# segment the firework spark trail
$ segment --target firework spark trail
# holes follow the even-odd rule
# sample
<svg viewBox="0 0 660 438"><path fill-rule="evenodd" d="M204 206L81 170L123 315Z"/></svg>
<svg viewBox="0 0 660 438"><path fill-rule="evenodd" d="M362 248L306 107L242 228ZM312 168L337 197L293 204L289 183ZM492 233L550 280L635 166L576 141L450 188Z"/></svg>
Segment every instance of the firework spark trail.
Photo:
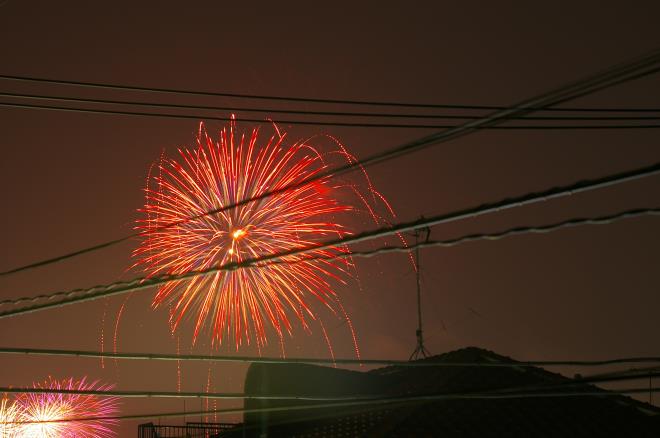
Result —
<svg viewBox="0 0 660 438"><path fill-rule="evenodd" d="M107 313L108 305L108 301L107 297L104 301L104 307L101 322L100 345L100 349L103 354L105 347L105 322ZM100 361L101 367L103 369L105 369L105 358L102 357Z"/></svg>
<svg viewBox="0 0 660 438"><path fill-rule="evenodd" d="M111 428L117 424L117 420L109 419L102 419L94 421L53 421L69 418L82 418L92 416L106 417L115 415L118 411L118 398L71 394L37 393L33 394L22 394L16 399L17 415L17 438L110 438L117 435ZM113 387L109 385L101 385L96 382L87 383L85 378L76 381L72 378L60 381L51 378L41 384L34 384L35 388L79 390L108 390Z"/></svg>
<svg viewBox="0 0 660 438"><path fill-rule="evenodd" d="M323 335L329 350L333 363L333 367L337 369L337 365L335 361L335 357L333 349L331 343L324 325L321 320L322 319L319 319L319 323L321 327Z"/></svg>
<svg viewBox="0 0 660 438"><path fill-rule="evenodd" d="M8 400L10 399L5 393L0 400L0 438L13 438L17 437L18 429L18 425L14 423L19 420L18 419L19 410L15 402Z"/></svg>
<svg viewBox="0 0 660 438"><path fill-rule="evenodd" d="M125 308L127 303L133 294L131 293L124 299L116 315L113 336L113 352L117 354L118 348L118 342L120 322ZM115 365L117 368L117 362L115 359Z"/></svg>
<svg viewBox="0 0 660 438"><path fill-rule="evenodd" d="M344 316L344 317L348 324L351 334L356 355L359 360L361 357L358 344L357 336L353 325L350 317L349 316L342 303L338 300L337 302Z"/></svg>
<svg viewBox="0 0 660 438"><path fill-rule="evenodd" d="M190 271L313 245L329 235L340 236L351 233L335 216L360 210L344 200L349 194L378 223L384 222L366 198L351 184L334 183L325 178L213 215L202 214L274 190L295 185L328 169L322 155L305 141L286 144L286 135L275 126L276 133L258 147L258 129L252 130L251 135L237 135L236 124L233 120L220 134L219 140L214 142L200 123L196 150L179 150L179 160L161 157L156 189L146 188L145 218L138 221L136 228L145 233L145 238L134 252L135 266L140 266L149 277L164 274L182 274ZM330 281L343 283L352 261L347 258L331 260L331 256L348 253L347 247L337 246L313 252L322 259L310 259L310 254L286 257L283 264L258 264L247 269L225 272L173 282L160 287L153 301L153 307L170 305L171 330L175 330L185 316L195 316L193 344L203 329L210 331L212 345L221 344L225 338L232 337L237 347L254 339L259 350L267 342L266 331L270 326L282 341L285 333L292 333L292 319L298 321L306 331L309 326L305 318L318 319L308 298L314 297L334 314L341 305ZM373 187L365 172L370 197L391 211L391 207ZM337 153L350 163L356 159L334 138L340 149Z"/></svg>
<svg viewBox="0 0 660 438"><path fill-rule="evenodd" d="M366 182L374 203L378 202L385 206L392 218L396 218L395 212L388 200L378 191L375 188L365 167L361 163L358 167ZM335 152L341 154L346 160L349 165L354 165L360 161L347 150L346 146L337 138L328 134L323 135L334 142L340 149L340 151ZM377 224L382 223L390 224L390 222L375 213L370 206L362 194L354 187L353 188L356 194L363 202L373 219ZM407 246L407 242L401 233L396 233L397 238L401 241L405 248ZM408 255L413 267L417 269L416 264L412 252L409 252ZM377 245L374 241L372 244Z"/></svg>
<svg viewBox="0 0 660 438"><path fill-rule="evenodd" d="M280 357L284 359L286 359L286 354L284 344L284 336L278 333L280 350Z"/></svg>
<svg viewBox="0 0 660 438"><path fill-rule="evenodd" d="M177 367L177 392L181 392L181 362L182 361L178 360L176 361ZM177 333L176 338L176 355L179 356L180 354L180 337Z"/></svg>
<svg viewBox="0 0 660 438"><path fill-rule="evenodd" d="M208 369L207 378L206 389L206 393L209 394L211 389L212 376L211 372L212 368L212 364L210 363L209 362ZM205 410L208 411L209 409L209 398L206 398L205 401L206 405ZM204 416L204 421L208 422L208 416Z"/></svg>
<svg viewBox="0 0 660 438"><path fill-rule="evenodd" d="M113 352L117 353L118 335L121 317L125 306L132 294L130 294L123 302L115 318L113 341ZM105 323L107 310L109 301L106 298L101 323L101 330L100 341L101 351L104 351L105 343ZM152 163L148 170L145 182L145 190L149 190L149 184L152 179L152 173L156 163ZM104 358L101 358L101 369L105 368ZM164 149L161 153L161 163L165 153ZM117 362L115 359L114 364L117 369Z"/></svg>

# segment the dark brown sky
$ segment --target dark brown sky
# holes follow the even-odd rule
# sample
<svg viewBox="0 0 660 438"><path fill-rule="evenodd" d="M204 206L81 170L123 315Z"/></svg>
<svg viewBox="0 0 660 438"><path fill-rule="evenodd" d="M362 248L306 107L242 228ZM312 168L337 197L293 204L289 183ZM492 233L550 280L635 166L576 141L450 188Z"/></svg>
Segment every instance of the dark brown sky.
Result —
<svg viewBox="0 0 660 438"><path fill-rule="evenodd" d="M438 103L509 104L656 48L660 41L659 2L496 2L417 2L388 6L381 2L320 5L313 3L242 6L176 2L114 3L74 2L37 2L11 0L0 3L0 73L62 79L257 94ZM453 249L424 250L422 266L427 346L434 354L474 344L519 359L583 359L658 354L658 229L658 218L640 218L600 227L578 228L547 235L515 237L503 241L470 243ZM193 141L196 121L76 114L0 108L0 271L128 234L142 201L142 189L150 162ZM388 197L402 220L446 212L488 201L648 164L659 160L658 131L544 131L482 132L370 169L375 185ZM363 357L407 358L415 344L414 276L403 255L357 261L362 291L355 282L338 289L356 328ZM124 296L0 321L0 345L99 350L101 335L111 350L114 322ZM575 216L603 214L629 208L658 206L660 179L654 178L432 230L437 238L477 231L495 231L514 225L542 224ZM86 375L116 384L119 389L175 390L177 368L172 364L106 363L103 369L98 361L1 356L0 384L18 386L47 378ZM126 271L135 241L87 256L0 280L1 297L13 297L97 284L137 275ZM165 311L150 311L151 291L132 294L119 327L119 351L175 352L177 343L168 335ZM293 139L324 131L336 135L360 158L423 135L430 131L285 126ZM657 75L572 102L576 106L660 107ZM299 332L285 343L290 356L328 356L319 331L310 336ZM216 391L242 390L242 366L213 366ZM83 90L1 82L0 90L91 96ZM183 366L183 390L203 390L208 370L204 364ZM125 402L123 413L183 409L183 402ZM353 356L349 330L341 324L330 332L337 356ZM156 98L152 96L96 91L96 95L118 98ZM198 98L180 102L231 105L237 101ZM185 327L181 335L182 352L190 351L190 329ZM132 436L135 423L122 425L122 436ZM277 342L263 354L278 355ZM240 354L257 354L256 349L246 347ZM201 345L191 351L208 352L208 346ZM198 402L189 401L186 409L199 408ZM211 132L222 124L208 123Z"/></svg>

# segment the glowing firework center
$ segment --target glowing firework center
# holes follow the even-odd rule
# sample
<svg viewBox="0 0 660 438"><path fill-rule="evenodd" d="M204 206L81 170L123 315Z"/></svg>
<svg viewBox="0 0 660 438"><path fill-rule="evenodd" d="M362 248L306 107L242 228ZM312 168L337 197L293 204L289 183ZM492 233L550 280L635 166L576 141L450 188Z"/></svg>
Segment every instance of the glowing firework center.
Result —
<svg viewBox="0 0 660 438"><path fill-rule="evenodd" d="M242 229L237 229L231 233L232 240L231 245L231 246L228 250L228 254L232 255L236 253L237 255L238 251L237 246L238 240L242 238L246 233L246 231Z"/></svg>

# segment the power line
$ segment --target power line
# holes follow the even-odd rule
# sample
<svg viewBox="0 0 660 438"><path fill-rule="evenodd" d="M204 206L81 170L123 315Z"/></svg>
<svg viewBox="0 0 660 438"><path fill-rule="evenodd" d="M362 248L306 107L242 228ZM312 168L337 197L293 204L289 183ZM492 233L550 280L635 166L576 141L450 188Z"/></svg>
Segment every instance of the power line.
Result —
<svg viewBox="0 0 660 438"><path fill-rule="evenodd" d="M92 82L51 79L11 75L0 75L0 79L15 81L44 83L71 86L142 92L189 95L215 97L293 102L371 106L383 106L417 108L452 109L475 110L502 110L510 108L506 106L484 105L448 104L437 104L378 101L310 98L286 96L276 96L218 92L198 91L180 89L122 85ZM538 108L539 110L569 112L660 112L660 109L646 108L554 108L550 109Z"/></svg>
<svg viewBox="0 0 660 438"><path fill-rule="evenodd" d="M534 192L515 198L508 198L495 203L486 204L460 211L437 216L431 219L423 218L411 223L398 224L392 227L386 227L338 239L315 246L287 251L244 261L178 275L165 275L149 278L141 277L128 281L43 295L0 301L0 305L9 304L18 304L22 302L73 296L82 292L86 295L55 303L48 303L4 312L0 312L0 318L17 314L28 313L33 310L55 307L69 303L94 299L103 296L109 296L150 287L169 282L220 271L227 271L249 266L266 261L270 262L284 256L302 254L313 250L322 249L344 244L356 243L361 241L390 235L419 228L476 216L570 194L577 193L660 173L660 162L654 165L597 179L578 182L568 186L552 188L541 192ZM599 218L585 219L573 219L549 226L539 227L531 232L543 232L542 228L550 230L552 226L560 228L582 223L611 221L642 214L656 214L654 209L624 211L620 213ZM492 235L485 235L481 238L497 238L512 234L519 234L523 231L514 229ZM456 244L463 241L476 240L476 236L471 235L442 243L446 245ZM388 252L389 248L382 248L376 251ZM390 251L402 250L395 248ZM353 255L359 256L358 252Z"/></svg>
<svg viewBox="0 0 660 438"><path fill-rule="evenodd" d="M429 240L406 246L390 246L364 251L352 251L331 256L316 256L309 259L328 259L358 257L368 258L378 255L397 252L408 252L412 249L431 247L450 247L469 242L485 240L495 241L508 237L527 234L544 234L568 228L585 225L601 225L610 224L623 219L651 215L660 215L660 208L653 208L649 209L633 209L614 214L597 217L569 219L561 222L540 226L522 226L495 233L477 233L447 240ZM271 263L284 263L278 260Z"/></svg>
<svg viewBox="0 0 660 438"><path fill-rule="evenodd" d="M45 299L50 300L63 297L73 297L53 303L46 303L0 312L0 318L68 305L73 303L93 300L101 297L121 294L179 280L220 271L227 271L249 267L264 262L269 262L287 256L299 255L312 251L331 248L340 245L345 245L388 236L403 232L479 216L485 214L575 194L660 174L660 163L595 179L581 181L565 186L558 186L539 192L532 192L527 194L444 214L438 215L428 219L422 218L411 222L401 223L321 243L317 245L289 250L239 262L234 262L200 271L193 271L183 274L158 276L149 278L141 277L128 281L55 293L51 294L0 301L0 304L18 304L22 302ZM620 213L622 218L635 213L634 211ZM601 220L615 220L616 218L606 217ZM81 293L86 294L78 297L73 296ZM560 222L560 226L569 226ZM648 214L653 213L649 208Z"/></svg>
<svg viewBox="0 0 660 438"><path fill-rule="evenodd" d="M364 167L391 160L423 149L429 146L450 141L475 132L485 127L502 123L510 117L525 115L544 107L560 104L596 91L657 72L660 68L654 65L660 62L660 51L656 50L632 61L618 64L606 70L535 97L523 101L512 107L497 111L478 120L436 133L371 156L366 159L348 164L335 169L320 173L294 184L278 189L269 191L257 196L239 201L198 215L189 217L188 221L196 218L218 213L300 187L305 184L325 178L333 177ZM141 236L145 232L139 232L59 256L0 272L0 277L50 264L98 250ZM178 225L180 221L156 229L163 229Z"/></svg>
<svg viewBox="0 0 660 438"><path fill-rule="evenodd" d="M355 407L364 406L390 405L413 403L423 401L442 401L471 399L472 400L488 400L526 398L586 397L619 397L623 394L649 393L649 388L628 388L615 391L558 392L509 394L484 395L476 394L459 398L449 395L411 396L403 398L396 398L348 402L325 403L259 408L239 408L155 413L111 416L95 416L26 422L9 422L5 424L22 424L45 423L97 421L106 420L139 420L155 418L168 418L218 414L216 415L225 415L302 411L318 409ZM651 392L660 392L660 388L653 388Z"/></svg>
<svg viewBox="0 0 660 438"><path fill-rule="evenodd" d="M288 358L266 357L207 355L181 355L135 352L127 353L80 350L45 349L8 347L0 347L0 354L10 354L86 358L102 358L122 360L178 361L227 362L271 364L307 364L384 365L411 368L420 367L425 368L429 367L448 368L458 367L499 368L505 368L567 366L596 367L635 363L660 363L660 356L652 357L629 357L598 360L551 360L541 361L537 360L514 362L451 362L411 361L384 359L357 359L339 358L335 359L323 358Z"/></svg>
<svg viewBox="0 0 660 438"><path fill-rule="evenodd" d="M216 414L221 415L265 413L301 411L319 409L404 404L425 401L478 400L493 400L527 398L591 397L620 397L624 394L630 394L649 393L649 388L627 388L618 390L616 392L596 389L592 391L556 392L547 392L503 394L483 394L475 393L456 396L451 394L414 396L385 398L346 402L320 403L259 408L238 408L155 413L111 416L94 416L37 421L8 422L5 424L23 424L94 421L109 420L137 420L155 418L167 418ZM650 392L660 392L660 388L652 388Z"/></svg>
<svg viewBox="0 0 660 438"><path fill-rule="evenodd" d="M54 388L22 387L0 387L0 393L39 394L59 394L125 398L199 398L223 400L276 400L299 401L348 401L368 399L374 398L374 395L325 396L319 395L255 395L233 392L220 393L206 392L162 391L133 391L78 389Z"/></svg>
<svg viewBox="0 0 660 438"><path fill-rule="evenodd" d="M333 111L293 110L271 108L195 105L121 100L44 95L18 93L0 92L0 96L5 97L33 100L49 100L84 103L152 107L159 108L213 111L252 112L271 114L291 114L309 116L367 117L372 118L397 118L463 120L478 120L481 115L449 114L423 114L359 112ZM536 116L512 117L511 120L575 121L633 121L660 120L660 115L606 116L595 116L572 115L568 116ZM439 127L436 125L387 125L383 127L408 127L412 128L421 126L422 128ZM140 113L142 115L149 115L158 116L162 114ZM298 121L285 121L281 123L301 123ZM351 124L347 126L364 126L360 124ZM205 116L193 115L197 118L204 118ZM308 122L313 125L316 122Z"/></svg>
<svg viewBox="0 0 660 438"><path fill-rule="evenodd" d="M326 404L300 405L248 409L240 412L231 409L208 411L190 412L186 415L209 415L223 411L220 415L263 413L294 411L327 408L363 407L358 411L352 411L352 414L377 410L384 404L388 405L395 409L410 403L442 401L449 401L457 399L431 400L414 400L415 396L408 396L405 400L379 401L378 403L357 401L358 402L342 402ZM510 399L521 398L552 398L567 397L583 397L587 396L602 397L616 397L623 398L623 394L648 393L642 388L629 388L614 392L610 391L600 392L588 392L557 393L531 394L527 393L519 394L508 394L504 396L482 397L478 394L473 394L477 397L469 399L484 400ZM300 421L300 417L289 417L277 421L267 420L268 424L272 426L295 423ZM238 423L232 431L242 431L262 427L259 423L252 424ZM336 409L313 417L304 416L311 419L330 418L341 416ZM185 417L186 412L171 413L170 417ZM651 389L649 393L660 392L660 388ZM155 416L141 418L143 419L156 418Z"/></svg>
<svg viewBox="0 0 660 438"><path fill-rule="evenodd" d="M633 368L616 371L576 377L575 380L579 382L586 382L588 383L594 381L602 382L615 381L622 377L630 379L636 378L637 379L646 379L649 375L660 371L660 366L652 366L654 367Z"/></svg>
<svg viewBox="0 0 660 438"><path fill-rule="evenodd" d="M619 363L660 362L660 357L627 358L596 361L528 361L521 363L458 363L414 362L380 359L335 359L295 358L288 359L272 358L256 358L241 356L170 355L147 353L115 353L73 350L60 350L17 348L0 348L0 354L14 354L59 356L140 360L171 361L243 362L252 363L308 363L327 364L331 363L372 365L376 364L409 367L455 367L459 366L496 367L516 367L574 365L587 366L597 366L610 365ZM421 247L432 246L451 246L463 242L486 238L492 240L524 232L544 232L582 224L600 224L611 223L615 220L638 216L644 214L660 214L660 209L636 209L598 218L572 219L556 224L539 227L521 227L495 234L473 235L449 241L442 241L420 242L415 246ZM352 254L346 256L370 256L381 253L396 251L408 251L412 248L397 247ZM648 378L647 372L639 378Z"/></svg>
<svg viewBox="0 0 660 438"><path fill-rule="evenodd" d="M599 374L594 374L576 377L572 380L569 380L559 383L551 381L542 382L537 384L525 384L513 387L502 388L490 391L492 393L507 393L523 391L525 392L546 391L549 389L563 388L562 389L583 387L587 384L593 384L597 383L601 384L634 380L647 379L650 375L653 377L660 372L660 367L656 366L655 367L637 368L621 371Z"/></svg>
<svg viewBox="0 0 660 438"><path fill-rule="evenodd" d="M352 396L322 396L308 395L302 396L229 394L200 392L192 393L164 392L103 391L54 389L40 388L22 388L0 387L0 392L12 393L45 394L68 394L104 397L131 398L192 398L224 400L266 400L289 401L308 401L331 402L320 404L307 404L300 406L295 405L283 407L283 411L296 411L301 409L317 409L323 407L332 408L427 401L478 400L495 400L568 397L605 397L620 396L624 394L648 393L650 388L631 388L612 391L599 389L576 391L562 391L562 388L569 388L576 385L571 382L566 385L559 384L547 386L545 391L527 391L505 392L495 391L480 393L433 394L392 397L372 395ZM244 409L218 410L216 413L249 413ZM99 419L130 419L125 416L110 416L106 417L84 417ZM54 420L58 422L92 421L77 419ZM660 388L652 388L650 392L660 392ZM187 411L186 415L198 415L200 414ZM256 408L253 412L268 412Z"/></svg>
<svg viewBox="0 0 660 438"><path fill-rule="evenodd" d="M180 119L208 120L219 121L232 121L231 117L205 115L157 113L117 110L110 110L70 107L57 106L0 102L0 107L10 107L14 108L48 110L64 112L128 116L158 117ZM330 122L322 121L290 120L275 120L278 124L347 127L407 129L455 129L459 125L430 125L416 124L348 122L334 121ZM660 128L660 124L626 124L620 125L602 124L594 125L541 125L489 126L478 129L511 130L589 130L612 129L655 129ZM272 123L267 120L241 117L242 121L258 123Z"/></svg>
<svg viewBox="0 0 660 438"><path fill-rule="evenodd" d="M248 400L307 401L325 401L330 402L371 401L394 398L385 394L373 393L360 393L345 395L286 394L276 394L270 395L230 392L214 393L216 392L154 391L102 390L29 387L0 387L0 393L39 394L57 394L125 398L197 398L223 400ZM502 395L538 394L538 390L554 390L585 386L588 383L602 383L620 381L636 380L649 377L660 377L660 373L652 372L644 375L635 375L628 376L621 374L615 376L599 377L562 382L548 382L547 384L512 388L503 388L475 395L482 397L488 397L498 398ZM467 399L473 398L473 393L437 394L442 399Z"/></svg>
<svg viewBox="0 0 660 438"><path fill-rule="evenodd" d="M30 424L75 422L113 420L133 420L158 417L173 417L191 415L245 414L250 413L285 412L326 408L366 407L369 411L383 405L398 406L413 402L428 402L462 400L486 400L581 397L619 397L623 394L647 393L646 388L632 388L615 391L609 391L585 385L585 380L562 382L551 382L543 386L527 386L479 392L396 396L371 394L367 395L361 394L339 397L318 396L290 396L280 395L266 396L246 394L240 395L242 399L273 400L289 400L293 397L297 400L322 401L326 403L254 408L240 408L205 410L193 412L169 412L164 414L142 414L107 416L94 416L46 420L5 422L5 424ZM51 393L119 397L152 397L156 396L177 397L216 398L228 399L227 394L189 393L185 395L178 393L142 393L121 391L117 395L115 391L44 390L35 391L30 387L25 390L19 389L10 392L27 393ZM635 380L648 375L619 376L614 379L588 379L592 381ZM564 391L570 388L579 388L574 391ZM296 420L289 419L283 421L289 423ZM651 388L649 393L660 390ZM231 393L231 398L240 394ZM651 378L658 375L650 373Z"/></svg>

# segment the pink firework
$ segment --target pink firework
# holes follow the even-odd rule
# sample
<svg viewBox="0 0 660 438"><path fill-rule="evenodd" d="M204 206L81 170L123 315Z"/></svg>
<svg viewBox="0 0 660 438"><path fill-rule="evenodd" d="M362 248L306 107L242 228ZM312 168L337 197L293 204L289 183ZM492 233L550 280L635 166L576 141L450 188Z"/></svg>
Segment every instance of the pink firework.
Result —
<svg viewBox="0 0 660 438"><path fill-rule="evenodd" d="M102 397L91 395L44 393L23 394L16 399L18 426L16 436L24 438L108 438L116 436L112 429L118 420L102 418L84 421L79 421L84 418L97 417L106 417L116 415L118 408L118 399L114 397ZM111 386L101 385L96 382L87 383L85 378L76 381L72 378L60 381L51 378L43 383L35 384L33 388L65 390L109 390Z"/></svg>
<svg viewBox="0 0 660 438"><path fill-rule="evenodd" d="M385 202L366 180L369 192L366 197L352 184L333 182L327 178L304 182L327 169L324 157L305 141L287 144L285 135L275 127L275 133L260 146L256 128L247 136L236 132L235 121L221 131L218 142L212 140L201 125L195 150L179 150L179 159L161 159L159 176L154 177L156 188L146 190L145 218L137 222L144 239L133 254L148 276L182 274L314 245L329 238L350 234L348 227L338 219L349 217L345 214L366 210L377 223L380 219L370 204ZM349 258L332 258L347 252L347 247L336 246L281 258L281 263L259 263L249 268L219 272L168 283L160 288L153 301L154 307L168 302L173 331L187 314L196 319L193 343L204 326L210 331L213 343L221 343L225 337L233 335L237 347L254 337L260 346L266 344L266 329L269 324L281 339L284 331L291 333L291 320L297 320L308 330L308 319L318 319L308 298L312 297L334 312L341 304L331 285L331 279L343 282L351 263ZM281 189L278 194L211 215L206 212ZM355 159L338 143L340 149L333 152L349 162ZM350 199L356 200L361 209L350 203Z"/></svg>

